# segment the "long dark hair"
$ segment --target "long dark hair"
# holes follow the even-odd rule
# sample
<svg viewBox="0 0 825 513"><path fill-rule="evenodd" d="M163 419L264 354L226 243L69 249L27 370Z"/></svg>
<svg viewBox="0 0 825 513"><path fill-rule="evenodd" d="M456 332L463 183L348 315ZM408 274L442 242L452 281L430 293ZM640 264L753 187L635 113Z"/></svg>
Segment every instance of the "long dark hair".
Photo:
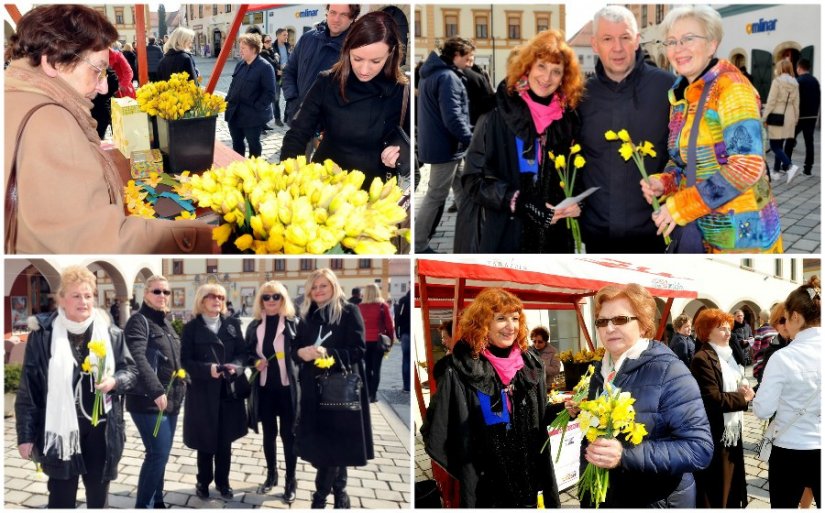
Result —
<svg viewBox="0 0 825 513"><path fill-rule="evenodd" d="M5 56L7 60L26 58L31 66L40 66L42 56L46 55L48 63L52 66L62 65L73 66L80 61L82 53L88 51L96 52L109 48L118 36L117 30L107 18L96 10L82 5L58 5L40 6L32 9L23 16L18 24L16 33L10 37Z"/></svg>
<svg viewBox="0 0 825 513"><path fill-rule="evenodd" d="M385 77L400 84L407 84L407 79L400 67L404 51L404 46L401 42L397 24L390 15L382 11L374 11L364 15L352 24L345 39L339 60L331 69L334 79L338 84L342 98L346 101L345 87L351 72L350 51L371 44L382 42L388 45L390 49L390 55L385 64L383 71Z"/></svg>

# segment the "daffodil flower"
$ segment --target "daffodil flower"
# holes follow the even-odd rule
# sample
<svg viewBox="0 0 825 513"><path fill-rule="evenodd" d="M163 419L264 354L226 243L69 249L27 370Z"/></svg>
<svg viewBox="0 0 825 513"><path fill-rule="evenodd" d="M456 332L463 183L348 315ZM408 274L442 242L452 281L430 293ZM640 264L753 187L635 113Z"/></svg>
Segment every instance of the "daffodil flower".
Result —
<svg viewBox="0 0 825 513"><path fill-rule="evenodd" d="M319 357L314 360L314 365L319 368L324 369L329 369L335 364L335 360L333 356L328 356L324 357Z"/></svg>
<svg viewBox="0 0 825 513"><path fill-rule="evenodd" d="M186 379L187 375L186 371L182 368L181 368L171 374L169 383L167 385L164 393L168 396L174 383L176 379L181 380ZM156 422L153 432L153 437L157 438L159 431L160 426L164 414L163 410L159 410L157 415Z"/></svg>

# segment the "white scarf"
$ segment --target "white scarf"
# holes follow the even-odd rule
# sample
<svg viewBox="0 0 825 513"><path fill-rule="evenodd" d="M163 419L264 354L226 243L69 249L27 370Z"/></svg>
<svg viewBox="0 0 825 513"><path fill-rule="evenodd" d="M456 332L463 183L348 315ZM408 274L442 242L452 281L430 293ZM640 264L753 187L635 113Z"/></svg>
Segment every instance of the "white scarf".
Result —
<svg viewBox="0 0 825 513"><path fill-rule="evenodd" d="M204 313L202 317L207 328L211 331L217 335L221 325L221 318L220 314L215 317L212 317Z"/></svg>
<svg viewBox="0 0 825 513"><path fill-rule="evenodd" d="M79 430L72 385L74 369L77 364L71 350L68 333L79 335L85 333L90 325L94 324L92 334L92 340L104 340L106 347L106 355L104 365L104 376L113 376L115 371L114 356L108 330L108 323L96 308L87 320L82 322L75 322L68 319L63 309L59 307L57 316L52 325L51 352L48 371L48 387L46 407L44 454L48 454L52 448L59 460L68 461L74 455L80 453ZM97 357L90 351L90 361L92 365L98 365Z"/></svg>
<svg viewBox="0 0 825 513"><path fill-rule="evenodd" d="M739 365L733 356L732 348L728 345L724 346L718 346L710 342L709 345L717 354L719 358L723 381L722 388L722 392L737 392L740 380L744 377L744 368ZM738 444L741 434L744 415L742 411L732 412L723 413L723 418L725 426L723 436L721 441L725 447L732 447Z"/></svg>

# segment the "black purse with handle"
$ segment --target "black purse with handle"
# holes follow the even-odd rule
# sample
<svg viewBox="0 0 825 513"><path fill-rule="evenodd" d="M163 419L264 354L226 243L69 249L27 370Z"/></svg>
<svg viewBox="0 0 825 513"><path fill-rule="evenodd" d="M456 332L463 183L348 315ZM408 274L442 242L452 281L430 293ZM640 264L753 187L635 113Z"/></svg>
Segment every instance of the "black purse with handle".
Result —
<svg viewBox="0 0 825 513"><path fill-rule="evenodd" d="M356 412L361 411L361 389L363 385L361 378L351 365L344 363L340 358L338 351L333 351L336 360L339 364L341 372L330 372L329 368L323 373L316 376L316 380L319 402L319 409L323 411L345 411Z"/></svg>

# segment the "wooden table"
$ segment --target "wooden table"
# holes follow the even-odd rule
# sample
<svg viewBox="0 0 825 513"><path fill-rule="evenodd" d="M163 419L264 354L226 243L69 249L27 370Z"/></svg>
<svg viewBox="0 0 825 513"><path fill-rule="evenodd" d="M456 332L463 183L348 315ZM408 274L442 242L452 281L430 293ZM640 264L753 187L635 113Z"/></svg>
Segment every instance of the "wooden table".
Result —
<svg viewBox="0 0 825 513"><path fill-rule="evenodd" d="M125 185L132 179L129 159L122 154L114 145L111 141L103 141L101 144L102 148L109 154L116 166L124 185ZM216 139L213 161L214 166L223 167L234 161L242 160L245 158L221 142Z"/></svg>

